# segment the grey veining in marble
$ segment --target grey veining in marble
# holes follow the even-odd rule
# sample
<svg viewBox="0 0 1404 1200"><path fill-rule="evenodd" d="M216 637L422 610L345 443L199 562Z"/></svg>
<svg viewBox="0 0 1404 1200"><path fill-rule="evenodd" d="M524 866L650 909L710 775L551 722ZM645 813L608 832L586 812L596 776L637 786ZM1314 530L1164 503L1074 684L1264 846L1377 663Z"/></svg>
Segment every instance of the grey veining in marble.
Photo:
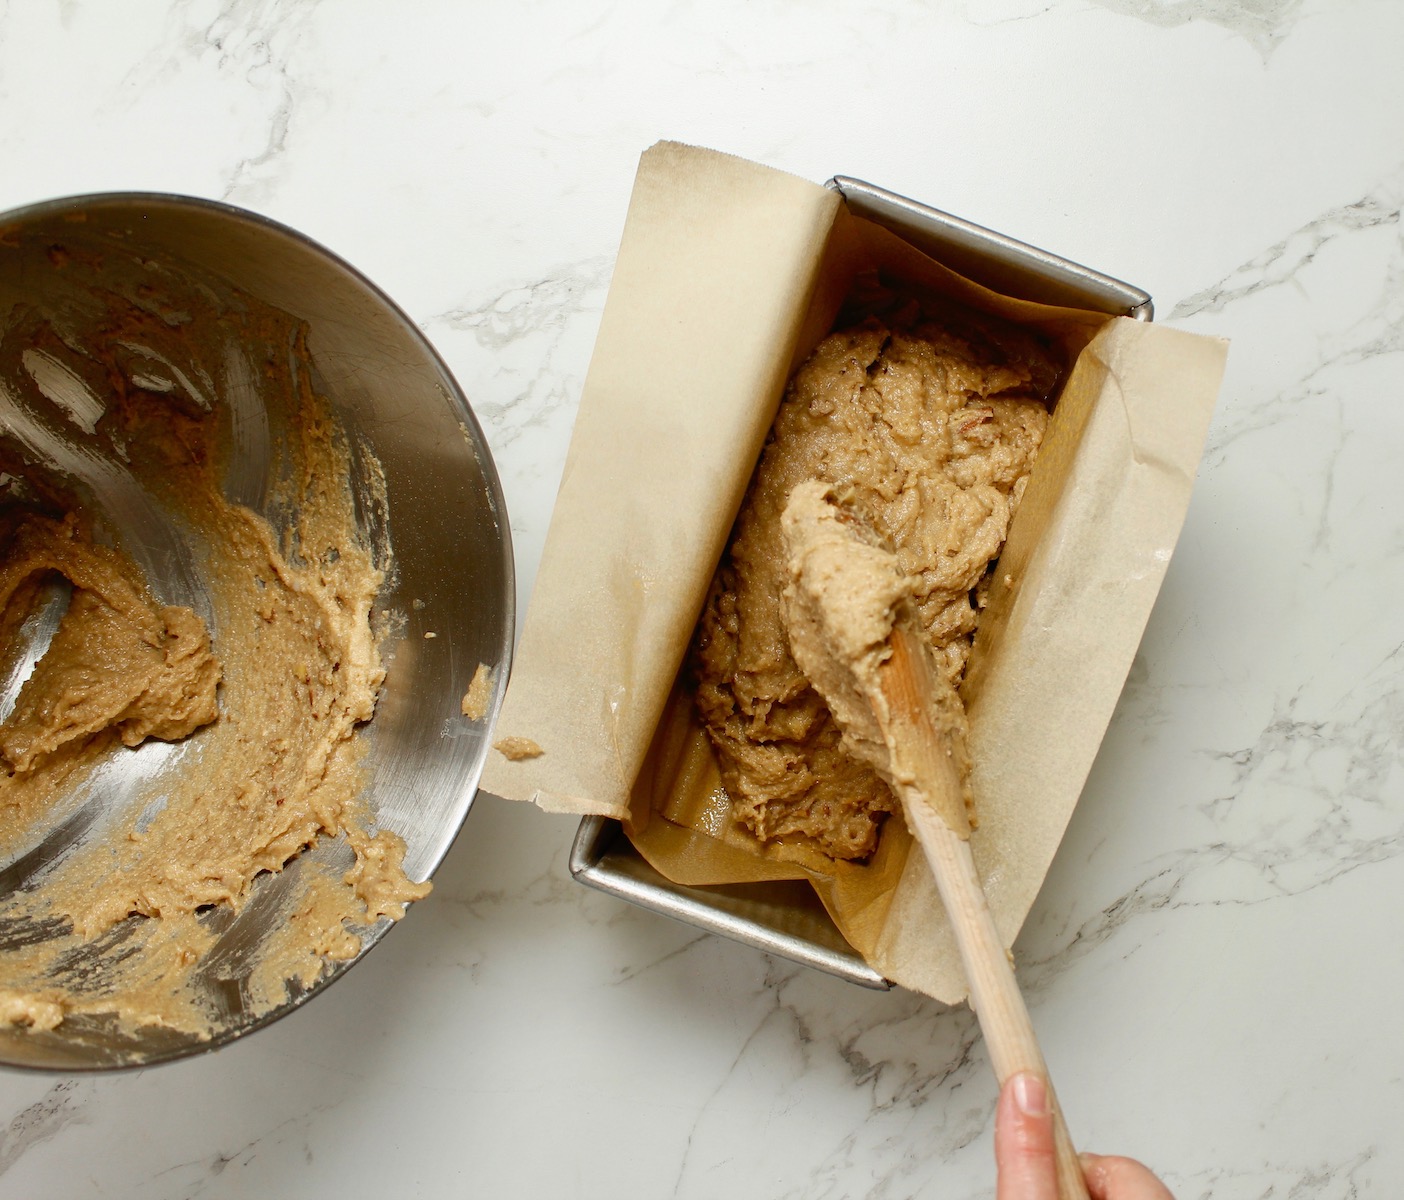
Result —
<svg viewBox="0 0 1404 1200"><path fill-rule="evenodd" d="M1146 1158L1182 1200L1347 1200L1396 1194L1403 1180L1404 946L1396 930L1404 882L1404 180L1404 8L1390 0L890 0L616 4L183 0L0 2L0 208L76 191L142 186L223 198L292 224L357 264L393 296L438 348L473 402L503 476L525 602L545 533L640 151L663 136L717 146L813 178L852 173L1049 247L1150 289L1163 322L1232 339L1228 372L1183 536L1105 743L1015 955L1075 1138L1086 1148ZM426 901L371 955L311 1006L215 1056L104 1079L0 1075L0 1197L180 1197L402 1195L990 1200L993 1089L974 1017L898 991L873 994L579 889L564 870L574 823L481 798Z"/></svg>

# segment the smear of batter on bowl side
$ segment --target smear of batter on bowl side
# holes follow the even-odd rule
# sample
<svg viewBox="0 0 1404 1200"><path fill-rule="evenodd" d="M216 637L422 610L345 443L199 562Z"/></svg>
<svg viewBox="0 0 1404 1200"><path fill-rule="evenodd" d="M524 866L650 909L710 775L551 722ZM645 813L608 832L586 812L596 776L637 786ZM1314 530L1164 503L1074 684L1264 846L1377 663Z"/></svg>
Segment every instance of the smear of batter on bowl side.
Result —
<svg viewBox="0 0 1404 1200"><path fill-rule="evenodd" d="M279 872L322 839L342 835L356 856L352 868L331 876L310 869L248 977L221 981L240 990L242 1011L255 1016L284 1002L288 981L312 982L328 960L354 957L361 945L356 929L399 915L430 888L405 877L402 839L375 826L361 795L366 780L357 728L372 719L384 672L372 613L383 575L358 532L346 441L310 378L304 326L280 314L259 316L258 343L271 346L259 383L281 438L268 510L287 515L282 528L224 494L230 458L230 414L192 386L158 390L131 368L123 347L147 346L150 360L180 335L181 316L112 297L108 342L80 352L110 387L93 428L75 434L84 452L127 474L191 545L208 602L209 628L190 608L162 605L83 486L0 429L0 529L7 552L0 579L0 667L43 584L61 576L71 589L67 612L0 729L0 848L10 853L102 786L103 771L145 737L180 740L136 807L49 871L40 887L0 900L0 921L25 923L46 935L0 953L0 1021L51 1029L65 1014L112 1014L132 1025L157 1024L208 1037L219 1024L204 960L217 940L210 914L243 908L263 872ZM7 346L55 339L43 321L7 334Z"/></svg>
<svg viewBox="0 0 1404 1200"><path fill-rule="evenodd" d="M461 702L461 713L471 721L479 721L486 715L491 694L492 678L492 671L485 663L479 663Z"/></svg>

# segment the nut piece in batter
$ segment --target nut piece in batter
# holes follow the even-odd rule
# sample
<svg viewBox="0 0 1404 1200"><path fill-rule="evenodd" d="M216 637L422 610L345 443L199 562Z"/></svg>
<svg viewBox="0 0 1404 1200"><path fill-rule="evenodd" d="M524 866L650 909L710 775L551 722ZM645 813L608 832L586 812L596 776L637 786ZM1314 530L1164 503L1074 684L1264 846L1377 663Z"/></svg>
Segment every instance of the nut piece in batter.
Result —
<svg viewBox="0 0 1404 1200"><path fill-rule="evenodd" d="M804 842L837 859L862 859L874 851L883 814L898 810L897 801L872 768L850 755L829 709L793 660L780 599L788 579L780 516L795 485L811 479L841 487L893 550L902 574L910 580L917 622L953 686L962 675L977 617L973 594L1001 547L1047 425L1047 398L1058 379L1057 362L1031 335L988 319L963 316L933 321L917 315L887 323L872 319L826 337L790 382L693 639L697 710L713 744L738 823L762 840Z"/></svg>

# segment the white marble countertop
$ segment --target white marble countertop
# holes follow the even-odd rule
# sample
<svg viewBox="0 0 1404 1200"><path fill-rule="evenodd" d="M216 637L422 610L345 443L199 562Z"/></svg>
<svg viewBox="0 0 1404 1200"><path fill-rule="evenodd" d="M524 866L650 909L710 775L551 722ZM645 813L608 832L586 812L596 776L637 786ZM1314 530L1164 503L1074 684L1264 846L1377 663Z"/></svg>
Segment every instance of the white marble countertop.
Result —
<svg viewBox="0 0 1404 1200"><path fill-rule="evenodd" d="M1404 889L1404 468L1404 71L1404 7L1391 0L780 0L608 5L550 0L372 4L220 0L0 0L0 209L65 193L115 189L169 190L225 199L290 223L341 253L397 298L446 357L488 433L508 494L523 600L529 593L639 154L662 136L715 146L821 181L837 172L868 179L1140 284L1155 296L1159 321L1232 338L1229 370L1184 535L1100 758L1016 954L1077 1141L1146 1159L1187 1199L1391 1196L1404 1184L1403 950L1395 927ZM903 992L871 993L635 909L571 883L564 862L575 822L481 798L425 901L367 960L306 1009L212 1056L108 1078L0 1073L0 1196L14 1197L362 1196L990 1197L993 1087L972 1016Z"/></svg>

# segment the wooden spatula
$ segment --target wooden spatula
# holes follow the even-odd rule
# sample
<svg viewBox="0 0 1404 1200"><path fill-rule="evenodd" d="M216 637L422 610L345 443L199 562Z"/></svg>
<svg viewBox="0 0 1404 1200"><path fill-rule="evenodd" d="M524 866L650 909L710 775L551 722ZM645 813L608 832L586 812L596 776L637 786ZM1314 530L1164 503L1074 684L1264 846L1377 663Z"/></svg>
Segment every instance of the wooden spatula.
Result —
<svg viewBox="0 0 1404 1200"><path fill-rule="evenodd" d="M840 725L901 799L906 820L925 853L954 931L970 990L970 1003L978 1018L1000 1085L1017 1072L1033 1072L1046 1082L1053 1123L1061 1200L1088 1200L1085 1181L1009 958L1001 942L971 852L963 784L953 737L959 737L959 700L946 678L935 669L928 646L914 627L895 560L860 521L836 504L832 489L816 483L797 487L783 519L794 581L786 591L786 608L796 660L827 701Z"/></svg>

